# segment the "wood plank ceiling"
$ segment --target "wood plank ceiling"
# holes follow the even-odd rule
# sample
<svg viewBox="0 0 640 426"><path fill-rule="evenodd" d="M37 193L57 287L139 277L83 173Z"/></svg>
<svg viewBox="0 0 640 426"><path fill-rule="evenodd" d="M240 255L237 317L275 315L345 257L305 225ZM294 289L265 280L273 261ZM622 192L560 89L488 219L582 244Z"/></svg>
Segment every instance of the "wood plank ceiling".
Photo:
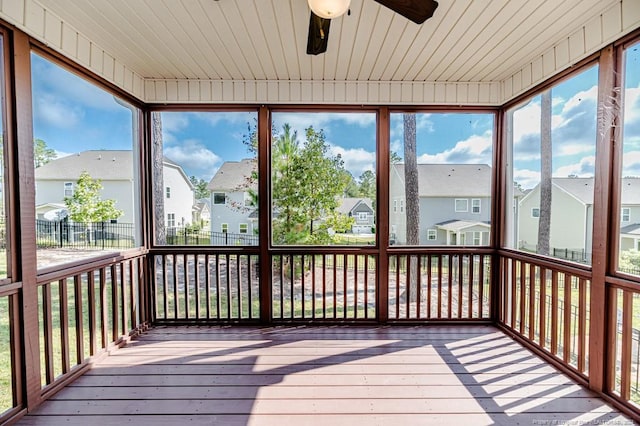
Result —
<svg viewBox="0 0 640 426"><path fill-rule="evenodd" d="M620 1L612 0L439 0L440 5L433 18L419 26L371 0L351 0L351 15L332 20L327 54L311 56L305 54L309 8L304 0L37 0L43 7L57 15L145 79L166 79L308 81L500 82L575 31Z"/></svg>

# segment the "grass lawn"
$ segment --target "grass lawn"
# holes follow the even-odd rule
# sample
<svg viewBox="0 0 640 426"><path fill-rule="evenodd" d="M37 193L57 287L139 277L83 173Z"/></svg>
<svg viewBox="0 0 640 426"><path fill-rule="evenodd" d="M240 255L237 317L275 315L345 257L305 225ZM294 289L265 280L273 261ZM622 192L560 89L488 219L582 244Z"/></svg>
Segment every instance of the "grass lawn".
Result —
<svg viewBox="0 0 640 426"><path fill-rule="evenodd" d="M12 394L12 381L10 372L12 371L11 359L10 342L9 313L9 297L2 297L0 300L0 383L0 413L5 411L13 407Z"/></svg>

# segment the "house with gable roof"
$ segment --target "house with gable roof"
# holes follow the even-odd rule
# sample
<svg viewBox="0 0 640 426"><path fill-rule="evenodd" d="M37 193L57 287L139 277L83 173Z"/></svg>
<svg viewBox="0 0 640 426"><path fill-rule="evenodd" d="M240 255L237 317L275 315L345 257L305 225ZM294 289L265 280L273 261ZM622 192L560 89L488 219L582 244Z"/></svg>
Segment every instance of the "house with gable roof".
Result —
<svg viewBox="0 0 640 426"><path fill-rule="evenodd" d="M340 213L353 218L355 221L351 228L351 232L355 234L368 233L372 233L372 229L375 225L375 211L372 202L370 198L345 197L345 198L340 199L340 203L336 210Z"/></svg>
<svg viewBox="0 0 640 426"><path fill-rule="evenodd" d="M593 216L594 178L566 177L567 178L552 178L552 198L550 244L552 248L586 252L585 248L591 247L593 238ZM632 177L624 177L622 181L620 231L620 250L640 249L640 178ZM540 191L539 184L520 199L520 214L518 224L519 248L535 249L537 245L537 235L539 215Z"/></svg>
<svg viewBox="0 0 640 426"><path fill-rule="evenodd" d="M490 232L491 198L491 167L485 164L418 164L419 198L420 217L419 222L419 245L488 245ZM395 163L390 170L390 204L389 221L392 243L406 244L406 224L404 163Z"/></svg>
<svg viewBox="0 0 640 426"><path fill-rule="evenodd" d="M255 159L244 159L240 161L226 161L218 170L209 183L207 188L211 191L210 214L210 224L212 233L246 234L253 235L257 232L258 224L257 206L253 194L257 194L258 184L255 174L257 170L257 163Z"/></svg>
<svg viewBox="0 0 640 426"><path fill-rule="evenodd" d="M101 194L102 199L116 199L116 208L123 211L123 215L116 220L120 223L134 223L138 221L136 214L140 198L135 189L139 186L134 181L134 167L133 152L129 150L89 150L52 160L46 164L35 169L36 195L36 216L42 220L48 212L58 211L65 208L64 198L72 195L81 172L87 171L93 179L99 179L103 187ZM190 223L192 219L194 203L193 186L181 166L165 157L163 164L165 224L168 228Z"/></svg>

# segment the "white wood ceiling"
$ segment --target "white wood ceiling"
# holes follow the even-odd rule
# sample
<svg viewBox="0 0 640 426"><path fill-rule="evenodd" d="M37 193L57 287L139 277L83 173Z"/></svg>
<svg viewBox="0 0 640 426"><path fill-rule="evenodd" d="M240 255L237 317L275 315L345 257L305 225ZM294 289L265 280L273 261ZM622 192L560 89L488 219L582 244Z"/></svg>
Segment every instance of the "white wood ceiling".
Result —
<svg viewBox="0 0 640 426"><path fill-rule="evenodd" d="M327 53L317 56L305 54L309 16L308 0L0 0L0 18L141 100L152 103L234 103L329 104L500 105L634 30L640 28L640 0L441 0L433 18L419 26L371 0L351 0L351 15L332 20Z"/></svg>
<svg viewBox="0 0 640 426"><path fill-rule="evenodd" d="M307 0L38 0L42 5L56 14L145 78L249 80L430 81L501 81L526 61L542 53L561 38L567 37L581 25L606 10L616 0L442 0L433 18L419 26L371 0L352 0L351 15L332 20L328 52L315 57L305 54L309 13Z"/></svg>

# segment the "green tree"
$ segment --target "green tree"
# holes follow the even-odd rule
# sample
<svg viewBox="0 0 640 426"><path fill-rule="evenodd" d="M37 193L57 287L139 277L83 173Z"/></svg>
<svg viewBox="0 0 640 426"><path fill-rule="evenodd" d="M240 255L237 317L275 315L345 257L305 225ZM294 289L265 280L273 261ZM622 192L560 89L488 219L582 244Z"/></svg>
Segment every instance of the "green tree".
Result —
<svg viewBox="0 0 640 426"><path fill-rule="evenodd" d="M306 142L301 151L299 172L298 179L301 184L302 210L309 227L310 243L328 243L330 239L324 226L314 231L314 223L336 208L339 203L339 197L343 194L348 182L348 175L344 173L344 163L340 155L333 157L328 156L328 148L323 130L316 131L311 126L306 131Z"/></svg>
<svg viewBox="0 0 640 426"><path fill-rule="evenodd" d="M65 197L64 201L69 212L69 216L74 222L89 223L98 223L117 218L123 215L123 211L119 210L115 206L116 201L112 199L102 201L100 193L103 188L100 179L93 179L86 171L81 173L74 189L74 194L70 197Z"/></svg>
<svg viewBox="0 0 640 426"><path fill-rule="evenodd" d="M376 195L376 177L374 172L370 170L365 170L361 175L359 179L360 185L360 194L362 197L371 198L375 203Z"/></svg>
<svg viewBox="0 0 640 426"><path fill-rule="evenodd" d="M208 183L204 179L195 177L193 175L188 178L192 184L194 188L194 194L196 199L208 199L210 196L210 191L208 188Z"/></svg>
<svg viewBox="0 0 640 426"><path fill-rule="evenodd" d="M336 211L332 211L326 219L326 224L327 228L331 228L337 233L345 233L350 231L352 227L355 223L355 218L346 215L342 213Z"/></svg>
<svg viewBox="0 0 640 426"><path fill-rule="evenodd" d="M361 195L360 187L350 172L344 169L344 174L345 174L344 178L347 182L344 194L345 197L360 197Z"/></svg>
<svg viewBox="0 0 640 426"><path fill-rule="evenodd" d="M34 166L37 168L42 166L46 164L57 157L55 150L49 148L44 140L40 139L34 139Z"/></svg>
<svg viewBox="0 0 640 426"><path fill-rule="evenodd" d="M298 143L296 132L292 132L289 125L284 125L282 134L274 141L272 156L272 196L274 208L277 213L273 225L273 239L278 244L327 244L331 242L327 221L320 221L333 213L338 204L340 197L344 194L351 177L345 170L340 156L333 157L328 154L328 148L323 130L317 131L311 127L306 130L306 141L302 146Z"/></svg>

